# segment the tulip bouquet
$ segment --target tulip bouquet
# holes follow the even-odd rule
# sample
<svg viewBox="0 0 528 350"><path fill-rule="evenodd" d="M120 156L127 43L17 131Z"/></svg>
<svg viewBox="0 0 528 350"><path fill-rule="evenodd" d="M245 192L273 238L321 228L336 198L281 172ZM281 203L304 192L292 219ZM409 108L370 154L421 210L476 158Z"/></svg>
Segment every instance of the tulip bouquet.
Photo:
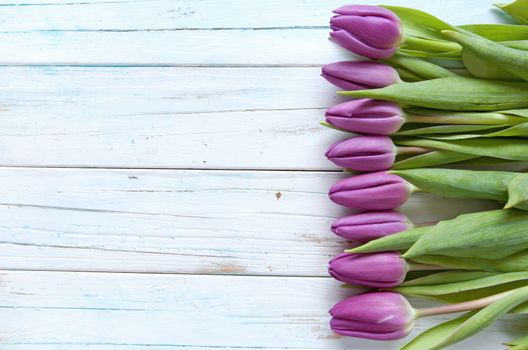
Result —
<svg viewBox="0 0 528 350"><path fill-rule="evenodd" d="M339 302L330 310L332 330L341 335L380 340L391 340L407 337L417 319L433 315L466 312L424 332L404 346L404 350L441 349L472 336L506 313L528 314L528 174L512 170L528 161L528 27L528 0L517 0L511 3L496 5L520 24L478 24L454 26L422 11L403 7L348 5L337 9L330 22L332 40L344 48L369 60L331 63L322 67L322 77L344 91L338 92L353 99L327 109L323 125L343 131L349 137L330 146L325 156L335 164L345 169L364 173L352 175L334 184L329 191L329 197L335 204L362 211L336 220L331 227L333 233L357 244L329 261L329 274L346 285L357 285L372 289ZM478 199L496 201L502 209L460 215L452 219L417 227L396 209L405 203L413 193L421 191L444 197ZM409 296L431 299L444 304L430 308L416 309L406 300ZM528 335L507 343L511 350L528 349ZM452 70L454 60L463 69ZM499 164L506 170L491 170ZM449 163L455 167L438 168Z"/></svg>

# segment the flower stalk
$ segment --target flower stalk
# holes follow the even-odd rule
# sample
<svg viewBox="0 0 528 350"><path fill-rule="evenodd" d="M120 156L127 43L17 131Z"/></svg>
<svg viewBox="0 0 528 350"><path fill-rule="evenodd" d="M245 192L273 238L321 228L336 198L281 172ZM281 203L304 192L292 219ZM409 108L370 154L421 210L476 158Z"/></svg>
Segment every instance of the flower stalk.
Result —
<svg viewBox="0 0 528 350"><path fill-rule="evenodd" d="M421 318L421 317L437 315L469 311L482 308L487 306L500 299L505 297L513 292L512 290L500 293L490 296L478 299L460 303L428 308L420 309L416 309L415 313L417 318Z"/></svg>

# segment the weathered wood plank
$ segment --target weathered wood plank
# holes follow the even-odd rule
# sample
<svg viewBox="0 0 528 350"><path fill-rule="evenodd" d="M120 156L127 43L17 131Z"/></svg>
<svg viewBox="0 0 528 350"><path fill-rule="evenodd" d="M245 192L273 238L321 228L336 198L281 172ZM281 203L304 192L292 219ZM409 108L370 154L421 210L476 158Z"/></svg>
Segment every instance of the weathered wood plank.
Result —
<svg viewBox="0 0 528 350"><path fill-rule="evenodd" d="M340 100L333 93L337 90L322 80L318 68L221 68L61 68L39 67L0 67L0 73L4 79L0 87L0 165L121 167L287 169L338 169L322 156L329 144L349 136L318 125L325 108Z"/></svg>
<svg viewBox="0 0 528 350"><path fill-rule="evenodd" d="M121 170L54 169L0 168L0 226L1 248L0 267L8 269L153 272L219 274L326 276L326 264L330 257L344 250L345 242L329 233L330 221L348 212L328 201L326 193L331 184L346 175L338 173L311 172ZM402 209L414 222L421 223L452 217L460 213L493 207L487 202L449 200L417 193Z"/></svg>
<svg viewBox="0 0 528 350"><path fill-rule="evenodd" d="M66 65L81 66L88 65L111 66L138 66L229 65L242 66L251 65L271 65L275 66L286 65L319 65L334 61L353 59L354 55L348 53L328 40L328 29L307 29L250 30L236 29L235 30L145 31L88 31L0 32L0 65Z"/></svg>
<svg viewBox="0 0 528 350"><path fill-rule="evenodd" d="M327 24L331 9L340 5L340 1L282 1L276 0L268 2L229 0L220 4L215 1L164 1L61 3L42 6L0 6L0 52L0 65L188 65L319 65L330 62L349 59L355 57L327 40L328 34ZM454 0L440 2L436 1L401 0L393 3L421 8L454 23L495 22L502 18L483 1L465 4L465 11L453 11L459 4Z"/></svg>
<svg viewBox="0 0 528 350"><path fill-rule="evenodd" d="M356 291L339 288L339 284L329 278L201 276L132 274L27 272L11 271L0 274L0 317L5 321L0 330L0 343L3 349L60 349L65 346L77 349L108 348L113 349L128 346L134 349L142 349L147 346L183 347L292 348L315 349L345 348L354 350L381 349L396 349L404 341L379 343L372 341L338 337L329 331L327 310L338 300ZM524 330L519 316L508 316L470 342L473 349L495 349L502 342L514 337ZM445 318L420 319L416 325L414 334ZM465 349L468 345L463 343L452 349ZM416 306L420 307L425 304L419 301Z"/></svg>
<svg viewBox="0 0 528 350"><path fill-rule="evenodd" d="M32 1L5 1L0 4L0 31L65 30L164 30L200 28L204 29L225 28L280 28L314 26L327 26L331 10L344 4L342 0L292 0L286 1L278 0L256 1L234 0L209 0L201 1L179 0L159 0L139 1L121 0L117 1L97 0L44 0ZM464 11L452 11L460 6L460 2L456 0L437 1L433 0L391 0L390 4L418 8L446 18L456 24L461 23L495 22L504 18L491 8L492 1L472 1L464 3ZM362 0L362 4L378 5L381 1L373 0ZM26 6L16 6L22 3Z"/></svg>

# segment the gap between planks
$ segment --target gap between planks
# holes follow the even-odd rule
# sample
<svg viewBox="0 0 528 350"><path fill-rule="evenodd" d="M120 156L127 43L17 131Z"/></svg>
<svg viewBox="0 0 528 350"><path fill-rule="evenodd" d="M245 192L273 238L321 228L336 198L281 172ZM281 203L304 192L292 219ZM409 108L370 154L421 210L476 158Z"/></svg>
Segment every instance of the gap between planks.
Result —
<svg viewBox="0 0 528 350"><path fill-rule="evenodd" d="M199 63L193 64L185 63L181 64L175 63L151 63L147 62L133 63L118 63L114 62L92 63L68 62L39 63L23 62L6 62L0 63L0 67L75 67L98 68L163 68L317 68L322 66L322 64L279 64L245 64L235 63L231 64L227 63L223 64L205 64Z"/></svg>
<svg viewBox="0 0 528 350"><path fill-rule="evenodd" d="M232 278L230 277L251 278L284 278L307 279L321 279L332 280L332 276L310 275L299 275L277 274L252 274L230 273L193 273L161 271L121 271L73 269L37 269L33 268L29 269L19 268L0 268L0 275L4 272L19 272L30 273L34 272L37 273L41 272L50 273L69 273L103 274L116 275L114 274L133 275L137 275L141 276L148 275L186 276L201 276L208 277L210 276Z"/></svg>
<svg viewBox="0 0 528 350"><path fill-rule="evenodd" d="M284 169L234 168L203 168L181 167L129 167L93 166L89 165L83 166L60 166L52 165L48 166L38 165L18 165L0 164L0 170L4 168L9 169L24 169L33 170L37 169L62 170L102 170L100 171L109 170L134 170L141 171L145 170L152 171L208 171L231 172L279 172L283 173L286 172L319 173L326 173L331 174L340 173L352 175L355 173L345 171L340 169L331 170L315 169L302 169L300 168Z"/></svg>

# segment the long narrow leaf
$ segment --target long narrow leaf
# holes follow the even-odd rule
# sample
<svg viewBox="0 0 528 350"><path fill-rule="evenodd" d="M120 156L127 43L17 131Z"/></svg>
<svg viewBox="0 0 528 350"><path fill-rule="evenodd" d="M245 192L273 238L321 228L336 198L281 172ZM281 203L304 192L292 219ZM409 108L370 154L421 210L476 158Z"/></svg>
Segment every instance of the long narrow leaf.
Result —
<svg viewBox="0 0 528 350"><path fill-rule="evenodd" d="M450 30L441 32L446 36L462 45L465 50L471 50L476 56L497 66L525 80L528 80L528 52L514 48L508 47L461 29L455 31ZM472 68L465 64L469 71L473 73Z"/></svg>
<svg viewBox="0 0 528 350"><path fill-rule="evenodd" d="M466 198L487 199L506 202L508 198L508 185L518 174L514 172L496 171L479 171L452 169L410 169L406 170L393 170L390 172L403 178L414 186L423 191L439 195L455 198Z"/></svg>
<svg viewBox="0 0 528 350"><path fill-rule="evenodd" d="M421 236L418 240L403 256L407 258L418 257L422 255L439 255L465 257L472 257L486 259L498 259L528 249L528 236L525 231L528 226L528 213L522 210L508 209L506 210L497 210L461 215L454 219L439 222L432 230Z"/></svg>
<svg viewBox="0 0 528 350"><path fill-rule="evenodd" d="M436 150L427 153L414 156L400 160L398 160L393 164L392 169L410 169L419 168L430 167L447 164L457 163L463 161L472 160L481 156L476 155L450 151L446 150Z"/></svg>
<svg viewBox="0 0 528 350"><path fill-rule="evenodd" d="M510 208L515 207L524 209L528 209L528 173L518 174L509 184L508 187L508 200L504 208Z"/></svg>
<svg viewBox="0 0 528 350"><path fill-rule="evenodd" d="M413 245L423 234L432 230L434 226L425 226L417 227L401 232L376 239L354 248L345 251L349 253L368 253L395 250L402 250L407 249Z"/></svg>
<svg viewBox="0 0 528 350"><path fill-rule="evenodd" d="M408 295L430 296L450 294L479 289L496 286L503 284L519 281L525 281L525 284L528 285L528 272L516 272L497 274L474 279L450 283L440 284L436 284L432 289L430 285L402 286L394 287L392 290Z"/></svg>
<svg viewBox="0 0 528 350"><path fill-rule="evenodd" d="M490 40L498 42L526 40L528 40L528 26L523 26L508 24L469 24L467 25L462 25L458 26L458 27L483 37Z"/></svg>
<svg viewBox="0 0 528 350"><path fill-rule="evenodd" d="M528 350L528 335L526 335L504 344L507 345L510 347L508 350Z"/></svg>
<svg viewBox="0 0 528 350"><path fill-rule="evenodd" d="M477 79L459 76L434 79L411 83L404 82L393 84L383 88L338 92L344 95L362 98L373 98L397 102L405 106L415 106L446 110L467 111L495 111L505 109L524 108L528 107L528 84L524 82L514 82Z"/></svg>
<svg viewBox="0 0 528 350"><path fill-rule="evenodd" d="M441 284L452 283L471 280L486 277L493 276L501 274L497 272L479 271L465 271L461 270L457 271L454 271L446 271L435 273L425 276L405 281L401 283L399 287L415 286L429 286Z"/></svg>
<svg viewBox="0 0 528 350"><path fill-rule="evenodd" d="M506 12L514 18L518 23L523 24L528 24L528 0L517 0L510 3L504 4L496 4L495 6L499 7L502 10ZM521 27L523 26L518 26Z"/></svg>
<svg viewBox="0 0 528 350"><path fill-rule="evenodd" d="M447 337L451 334L474 314L477 312L471 312L435 326L427 330L416 337L408 343L403 346L400 350L424 350L433 348L440 343Z"/></svg>
<svg viewBox="0 0 528 350"><path fill-rule="evenodd" d="M519 138L501 138L485 139L451 140L447 141L439 140L434 140L419 138L407 138L399 139L399 138L394 140L397 145L423 147L475 155L520 161L524 161L528 160L528 143L525 139Z"/></svg>
<svg viewBox="0 0 528 350"><path fill-rule="evenodd" d="M505 129L511 127L504 125L437 125L433 126L424 126L416 127L408 129L403 129L393 134L395 136L412 136L416 135L429 136L433 137L432 135L436 136L438 133L442 137L446 134L451 134L455 133L454 137L458 137L457 133L468 132L495 129Z"/></svg>
<svg viewBox="0 0 528 350"><path fill-rule="evenodd" d="M430 347L431 350L443 348L463 340L477 333L488 326L501 316L518 305L528 300L528 287L524 287L518 289L487 306L470 317L451 333L440 343L434 347Z"/></svg>

